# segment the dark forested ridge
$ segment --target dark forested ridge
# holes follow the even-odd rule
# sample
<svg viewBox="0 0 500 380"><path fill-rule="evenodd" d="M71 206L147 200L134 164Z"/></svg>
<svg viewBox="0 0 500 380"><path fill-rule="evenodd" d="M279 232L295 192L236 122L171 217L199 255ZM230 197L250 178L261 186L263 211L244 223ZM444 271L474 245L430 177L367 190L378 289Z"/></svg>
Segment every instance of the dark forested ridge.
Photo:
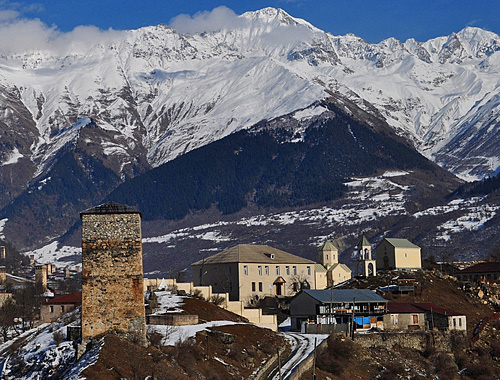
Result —
<svg viewBox="0 0 500 380"><path fill-rule="evenodd" d="M436 167L409 146L389 136L386 130L377 129L356 121L329 103L330 116L308 120L302 137L297 139L295 129L270 127L270 122L263 122L250 130L241 131L191 152L122 184L110 194L108 198L121 203L137 206L142 212L145 219L179 219L191 212L210 208L214 203L223 214L235 213L250 203L265 207L299 206L330 201L343 195L344 183L353 176L370 175L382 169L396 168L401 169L432 169ZM280 121L286 125L286 120Z"/></svg>
<svg viewBox="0 0 500 380"><path fill-rule="evenodd" d="M477 196L492 195L496 195L500 194L500 173L492 177L488 177L483 180L467 183L459 187L452 195L465 196Z"/></svg>

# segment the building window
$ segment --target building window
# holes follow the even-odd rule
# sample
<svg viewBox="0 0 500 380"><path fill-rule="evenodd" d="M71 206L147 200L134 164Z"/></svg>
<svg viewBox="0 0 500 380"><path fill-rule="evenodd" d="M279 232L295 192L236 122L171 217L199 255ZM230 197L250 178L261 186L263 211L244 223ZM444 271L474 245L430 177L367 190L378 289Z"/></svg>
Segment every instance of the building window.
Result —
<svg viewBox="0 0 500 380"><path fill-rule="evenodd" d="M286 268L286 275L290 275L290 267L288 266L284 267Z"/></svg>
<svg viewBox="0 0 500 380"><path fill-rule="evenodd" d="M279 277L280 273L280 267L278 266L276 266L276 275L278 275Z"/></svg>
<svg viewBox="0 0 500 380"><path fill-rule="evenodd" d="M399 322L398 314L391 314L391 321L393 325L397 325Z"/></svg>
<svg viewBox="0 0 500 380"><path fill-rule="evenodd" d="M262 292L263 290L263 286L262 282L259 282L259 292Z"/></svg>
<svg viewBox="0 0 500 380"><path fill-rule="evenodd" d="M269 276L269 266L265 266L265 275L268 276Z"/></svg>
<svg viewBox="0 0 500 380"><path fill-rule="evenodd" d="M254 282L252 282L252 292L255 292L256 290L256 283Z"/></svg>
<svg viewBox="0 0 500 380"><path fill-rule="evenodd" d="M248 266L246 265L243 266L244 275L248 275Z"/></svg>
<svg viewBox="0 0 500 380"><path fill-rule="evenodd" d="M460 327L462 327L462 322L461 318L458 318L459 326Z"/></svg>
<svg viewBox="0 0 500 380"><path fill-rule="evenodd" d="M453 318L453 327L456 328L457 327L456 320L457 319Z"/></svg>
<svg viewBox="0 0 500 380"><path fill-rule="evenodd" d="M297 268L298 267L294 266L292 268L293 275L297 275Z"/></svg>
<svg viewBox="0 0 500 380"><path fill-rule="evenodd" d="M65 313L63 312L65 312L65 308L64 305L61 305L61 312Z"/></svg>
<svg viewBox="0 0 500 380"><path fill-rule="evenodd" d="M50 313L53 313L54 311L54 306L50 306Z"/></svg>
<svg viewBox="0 0 500 380"><path fill-rule="evenodd" d="M307 275L310 276L311 276L311 267L309 266L307 266Z"/></svg>
<svg viewBox="0 0 500 380"><path fill-rule="evenodd" d="M418 315L413 315L413 323L414 325L418 325Z"/></svg>
<svg viewBox="0 0 500 380"><path fill-rule="evenodd" d="M258 275L261 276L262 276L262 266L259 265L258 268Z"/></svg>
<svg viewBox="0 0 500 380"><path fill-rule="evenodd" d="M329 257L327 253L326 255L326 259L328 262Z"/></svg>

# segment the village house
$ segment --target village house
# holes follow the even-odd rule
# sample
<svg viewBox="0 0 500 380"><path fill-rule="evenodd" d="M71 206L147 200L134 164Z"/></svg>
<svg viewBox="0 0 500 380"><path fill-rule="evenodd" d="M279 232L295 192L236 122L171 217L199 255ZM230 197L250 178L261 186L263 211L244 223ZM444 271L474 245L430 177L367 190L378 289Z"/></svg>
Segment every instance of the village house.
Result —
<svg viewBox="0 0 500 380"><path fill-rule="evenodd" d="M457 312L440 307L430 302L424 303L412 303L418 308L424 311L427 325L430 330L435 329L445 331L457 330L462 331L466 331L467 328L466 323L466 316Z"/></svg>
<svg viewBox="0 0 500 380"><path fill-rule="evenodd" d="M422 268L421 257L421 251L420 247L412 243L406 239L385 238L376 246L376 265L379 270L416 270Z"/></svg>
<svg viewBox="0 0 500 380"><path fill-rule="evenodd" d="M45 304L41 305L40 310L40 315L41 321L45 323L54 321L64 314L69 312L75 309L76 307L81 306L82 300L82 292L75 292L70 294L65 295L48 300Z"/></svg>
<svg viewBox="0 0 500 380"><path fill-rule="evenodd" d="M470 282L485 281L487 282L500 280L500 262L482 262L484 263L479 263L461 270L457 273L455 275L458 280L462 282Z"/></svg>
<svg viewBox="0 0 500 380"><path fill-rule="evenodd" d="M194 286L204 286L211 285L214 293L228 293L230 301L246 301L267 296L291 296L303 288L316 288L315 262L286 252L266 245L257 245L239 244L214 255L198 261L192 264L193 282Z"/></svg>
<svg viewBox="0 0 500 380"><path fill-rule="evenodd" d="M425 329L425 314L423 310L410 303L389 302L387 305L386 315L384 315L384 330L416 330Z"/></svg>
<svg viewBox="0 0 500 380"><path fill-rule="evenodd" d="M443 331L449 331L453 330L466 331L466 316L457 312L443 308L430 302L418 303L394 303L392 302L387 305L387 314L384 319L385 329L412 329L423 328L432 330L435 329Z"/></svg>
<svg viewBox="0 0 500 380"><path fill-rule="evenodd" d="M351 325L355 329L368 329L374 327L383 328L383 316L385 313L386 305L388 301L371 290L363 289L332 289L315 290L311 289L302 291L292 298L290 302L290 307L291 329L304 332L326 332L334 330L338 332L345 331L346 333ZM321 325L325 325L325 329L321 328Z"/></svg>

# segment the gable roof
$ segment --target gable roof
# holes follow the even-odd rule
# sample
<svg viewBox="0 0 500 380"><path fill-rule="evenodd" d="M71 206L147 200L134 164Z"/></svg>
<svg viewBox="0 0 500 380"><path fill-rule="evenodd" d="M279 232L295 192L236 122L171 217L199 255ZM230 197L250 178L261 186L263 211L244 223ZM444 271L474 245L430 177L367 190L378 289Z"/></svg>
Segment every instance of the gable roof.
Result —
<svg viewBox="0 0 500 380"><path fill-rule="evenodd" d="M47 301L47 304L72 304L81 305L82 301L82 293L80 292L75 292L73 293L67 294Z"/></svg>
<svg viewBox="0 0 500 380"><path fill-rule="evenodd" d="M385 242L386 241L391 245L396 248L420 248L420 247L412 243L408 240L407 239L393 238L384 238Z"/></svg>
<svg viewBox="0 0 500 380"><path fill-rule="evenodd" d="M482 263L479 263L475 265L471 266L459 271L458 273L460 274L467 273L481 273L496 272L500 272L500 262L486 262Z"/></svg>
<svg viewBox="0 0 500 380"><path fill-rule="evenodd" d="M322 272L326 273L327 271L327 269L322 265L318 263L317 262L314 266L315 272L317 273Z"/></svg>
<svg viewBox="0 0 500 380"><path fill-rule="evenodd" d="M437 314L451 316L455 316L464 315L448 309L443 308L430 302L427 302L423 303L411 303L418 308L424 311L431 312Z"/></svg>
<svg viewBox="0 0 500 380"><path fill-rule="evenodd" d="M316 290L318 289L308 289L302 291L318 301L324 303L331 303L333 298L333 303L346 302L353 302L354 299L356 303L357 302L388 302L388 301L373 291L366 289L334 289L333 291L330 289Z"/></svg>
<svg viewBox="0 0 500 380"><path fill-rule="evenodd" d="M387 313L423 313L423 310L410 303L388 302L386 310L387 310Z"/></svg>
<svg viewBox="0 0 500 380"><path fill-rule="evenodd" d="M230 263L257 263L280 264L306 264L315 265L315 262L286 252L266 245L261 245L239 244L214 255L198 261L191 265Z"/></svg>
<svg viewBox="0 0 500 380"><path fill-rule="evenodd" d="M352 271L346 264L338 263L333 263L328 269L329 272L334 270L335 269L340 266L344 271L349 272L351 273Z"/></svg>

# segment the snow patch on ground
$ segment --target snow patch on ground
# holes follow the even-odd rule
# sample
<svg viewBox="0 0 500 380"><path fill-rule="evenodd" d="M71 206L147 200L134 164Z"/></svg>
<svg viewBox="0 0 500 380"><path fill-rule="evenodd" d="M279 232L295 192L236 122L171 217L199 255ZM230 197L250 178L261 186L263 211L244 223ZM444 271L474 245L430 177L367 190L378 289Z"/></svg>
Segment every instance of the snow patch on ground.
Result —
<svg viewBox="0 0 500 380"><path fill-rule="evenodd" d="M38 249L24 252L22 253L28 257L34 254L35 262L39 264L45 264L49 263L54 264L58 267L64 268L68 267L73 270L77 266L81 266L81 247L65 246L60 246L58 241L54 241L49 244ZM70 258L75 256L79 258L70 262Z"/></svg>
<svg viewBox="0 0 500 380"><path fill-rule="evenodd" d="M10 164L14 164L18 162L20 158L24 157L23 156L16 147L14 150L8 154L6 159L4 162L0 163L0 166L5 166Z"/></svg>
<svg viewBox="0 0 500 380"><path fill-rule="evenodd" d="M0 220L0 239L5 239L5 235L4 235L3 231L5 227L5 225L8 220L8 218L5 218Z"/></svg>

